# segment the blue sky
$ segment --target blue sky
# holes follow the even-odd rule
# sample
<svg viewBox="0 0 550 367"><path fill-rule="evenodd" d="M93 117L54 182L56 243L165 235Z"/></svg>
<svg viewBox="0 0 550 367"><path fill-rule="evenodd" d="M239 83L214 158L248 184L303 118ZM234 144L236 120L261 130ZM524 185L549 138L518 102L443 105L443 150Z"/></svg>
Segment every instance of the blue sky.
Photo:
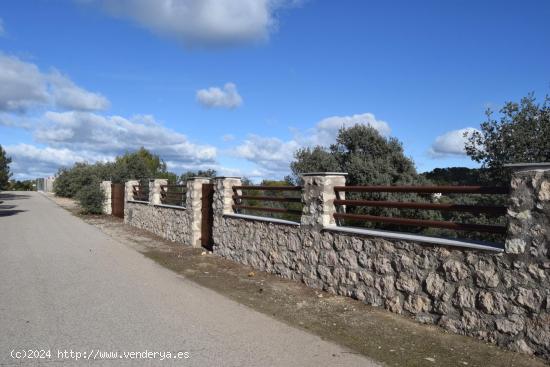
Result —
<svg viewBox="0 0 550 367"><path fill-rule="evenodd" d="M332 142L339 126L357 123L370 124L386 135L398 137L420 171L449 166L477 166L463 154L462 130L480 127L487 106L497 110L506 101L516 101L532 90L541 100L550 89L550 3L546 1L474 1L258 0L137 0L21 1L9 0L0 2L0 143L13 158L12 168L18 179L54 174L59 167L83 160L108 160L124 151L145 146L162 155L173 171L215 167L221 174L244 175L255 178L285 176L295 148Z"/></svg>

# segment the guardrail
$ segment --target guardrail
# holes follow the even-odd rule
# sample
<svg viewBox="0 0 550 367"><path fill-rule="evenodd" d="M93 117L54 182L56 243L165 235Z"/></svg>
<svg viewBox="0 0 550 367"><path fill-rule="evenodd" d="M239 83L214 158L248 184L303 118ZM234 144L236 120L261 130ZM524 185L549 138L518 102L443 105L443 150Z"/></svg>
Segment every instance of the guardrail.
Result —
<svg viewBox="0 0 550 367"><path fill-rule="evenodd" d="M465 212L477 214L486 214L492 216L502 216L506 214L506 207L498 205L467 205L447 203L405 202L385 200L337 199L333 201L337 208L337 212L333 214L335 219L394 224L407 226L441 228L459 231L467 231L484 232L496 234L506 234L506 227L502 225L479 224L473 223L458 223L450 221L429 220L400 217L353 213L343 213L342 206L361 207L376 207L406 209L433 210L447 212ZM341 192L366 193L404 193L427 194L470 194L493 195L505 195L509 193L509 189L501 187L469 186L335 186L334 189L337 195Z"/></svg>
<svg viewBox="0 0 550 367"><path fill-rule="evenodd" d="M299 221L302 211L302 207L301 196L302 186L263 186L246 185L242 186L233 186L233 209L236 213L249 212L277 213L280 215L273 214L270 216L287 219L286 216ZM283 196L285 192L298 192L298 196ZM247 193L242 194L243 190Z"/></svg>
<svg viewBox="0 0 550 367"><path fill-rule="evenodd" d="M186 205L186 196L187 190L186 185L161 185L161 192L160 190L161 198L161 203L165 205L171 205L185 207Z"/></svg>

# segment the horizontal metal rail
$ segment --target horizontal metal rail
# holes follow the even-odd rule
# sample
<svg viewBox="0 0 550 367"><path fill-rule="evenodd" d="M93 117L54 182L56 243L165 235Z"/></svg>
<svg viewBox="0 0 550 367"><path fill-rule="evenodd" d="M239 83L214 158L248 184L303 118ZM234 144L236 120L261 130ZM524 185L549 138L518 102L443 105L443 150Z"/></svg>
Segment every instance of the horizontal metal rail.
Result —
<svg viewBox="0 0 550 367"><path fill-rule="evenodd" d="M175 192L161 192L161 196L166 197L181 197L186 195L186 193L185 192L181 193Z"/></svg>
<svg viewBox="0 0 550 367"><path fill-rule="evenodd" d="M133 193L134 199L145 201L149 200L149 188L145 189L142 188L141 185L133 185Z"/></svg>
<svg viewBox="0 0 550 367"><path fill-rule="evenodd" d="M362 221L376 222L389 223L401 225L427 227L443 228L461 231L471 231L495 233L502 234L506 234L506 227L504 226L457 223L444 221L424 220L404 218L400 217L386 217L361 214L334 213L334 218L339 219L348 219Z"/></svg>
<svg viewBox="0 0 550 367"><path fill-rule="evenodd" d="M186 188L186 185L161 185L161 188Z"/></svg>
<svg viewBox="0 0 550 367"><path fill-rule="evenodd" d="M254 190L273 191L300 191L302 190L302 186L259 186L249 185L245 185L243 186L233 186L233 191L240 190Z"/></svg>
<svg viewBox="0 0 550 367"><path fill-rule="evenodd" d="M503 187L470 186L335 186L334 189L337 192L396 192L419 193L460 193L483 194L508 194L510 189Z"/></svg>
<svg viewBox="0 0 550 367"><path fill-rule="evenodd" d="M343 200L338 199L334 200L334 205L361 206L397 208L416 209L447 211L453 211L477 213L486 213L498 215L506 214L507 208L503 206L464 205L452 204L423 203L409 202L383 201L361 200Z"/></svg>
<svg viewBox="0 0 550 367"><path fill-rule="evenodd" d="M271 201L276 202L292 202L301 203L301 198L283 197L262 196L244 195L234 195L233 198L235 200L241 199L246 200Z"/></svg>
<svg viewBox="0 0 550 367"><path fill-rule="evenodd" d="M301 215L302 211L301 210L297 210L282 208L275 208L259 207L243 205L233 205L234 210L238 209L242 209L256 211L270 212L283 213L293 214L297 215Z"/></svg>

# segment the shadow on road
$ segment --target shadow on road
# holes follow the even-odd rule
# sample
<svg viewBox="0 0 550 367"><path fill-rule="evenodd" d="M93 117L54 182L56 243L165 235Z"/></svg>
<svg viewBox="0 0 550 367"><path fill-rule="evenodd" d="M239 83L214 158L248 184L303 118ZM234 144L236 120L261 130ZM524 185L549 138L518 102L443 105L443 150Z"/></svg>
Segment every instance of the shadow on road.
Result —
<svg viewBox="0 0 550 367"><path fill-rule="evenodd" d="M27 194L11 193L2 192L4 193L0 193L0 217L6 217L15 215L27 211L23 210L14 209L17 205L8 204L9 201L27 199L31 197L31 196Z"/></svg>
<svg viewBox="0 0 550 367"><path fill-rule="evenodd" d="M30 195L24 194L4 193L0 193L0 202L5 201L14 200L18 200L27 199L31 197Z"/></svg>
<svg viewBox="0 0 550 367"><path fill-rule="evenodd" d="M5 217L15 215L24 212L26 212L26 210L13 210L9 209L11 210L0 210L0 217Z"/></svg>

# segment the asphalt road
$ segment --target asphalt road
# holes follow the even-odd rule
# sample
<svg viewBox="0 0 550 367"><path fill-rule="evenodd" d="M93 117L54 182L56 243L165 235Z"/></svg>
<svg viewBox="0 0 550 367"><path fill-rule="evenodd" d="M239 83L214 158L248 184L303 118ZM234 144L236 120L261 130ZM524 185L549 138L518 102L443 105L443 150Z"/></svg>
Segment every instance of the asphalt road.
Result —
<svg viewBox="0 0 550 367"><path fill-rule="evenodd" d="M158 265L122 243L117 242L58 206L40 193L0 194L0 254L0 366L44 364L48 366L99 365L260 366L376 366L370 360L301 330L289 326L250 309L196 284ZM120 359L120 353L140 352L143 357L147 352L188 353L188 358L162 360L160 353L153 359ZM11 355L22 355L30 350L51 350L51 358L35 359L13 359ZM107 359L98 358L105 352L119 352L118 356ZM76 361L78 351L81 359Z"/></svg>

